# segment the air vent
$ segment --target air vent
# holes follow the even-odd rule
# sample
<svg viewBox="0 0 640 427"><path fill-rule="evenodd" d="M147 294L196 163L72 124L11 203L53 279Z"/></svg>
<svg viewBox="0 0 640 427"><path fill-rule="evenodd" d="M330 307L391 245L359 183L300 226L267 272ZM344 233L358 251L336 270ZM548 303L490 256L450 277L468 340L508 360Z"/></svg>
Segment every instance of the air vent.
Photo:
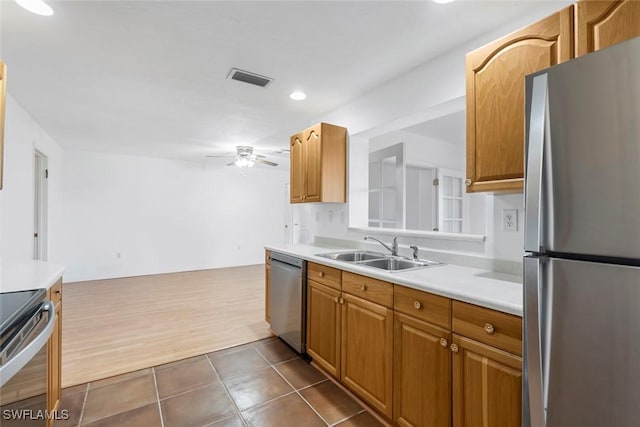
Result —
<svg viewBox="0 0 640 427"><path fill-rule="evenodd" d="M227 77L228 78L250 84L262 87L266 87L274 80L268 77L242 70L234 68L232 68Z"/></svg>

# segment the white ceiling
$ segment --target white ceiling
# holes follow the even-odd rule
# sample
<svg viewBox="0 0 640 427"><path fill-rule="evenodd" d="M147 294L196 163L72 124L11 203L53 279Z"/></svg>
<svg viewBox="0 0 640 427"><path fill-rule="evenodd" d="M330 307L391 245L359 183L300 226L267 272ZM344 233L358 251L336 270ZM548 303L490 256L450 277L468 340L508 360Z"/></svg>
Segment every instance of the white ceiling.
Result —
<svg viewBox="0 0 640 427"><path fill-rule="evenodd" d="M234 145L253 145L265 152L286 146L290 135L325 113L443 52L537 9L540 3L521 1L460 1L441 6L430 1L340 1L229 2L215 1L59 1L50 3L56 12L51 18L29 14L13 2L1 0L1 54L8 66L8 91L63 147L193 160L202 160L205 154L234 151ZM232 66L276 78L270 86L264 89L225 79ZM308 94L307 101L290 101L288 93L299 88Z"/></svg>

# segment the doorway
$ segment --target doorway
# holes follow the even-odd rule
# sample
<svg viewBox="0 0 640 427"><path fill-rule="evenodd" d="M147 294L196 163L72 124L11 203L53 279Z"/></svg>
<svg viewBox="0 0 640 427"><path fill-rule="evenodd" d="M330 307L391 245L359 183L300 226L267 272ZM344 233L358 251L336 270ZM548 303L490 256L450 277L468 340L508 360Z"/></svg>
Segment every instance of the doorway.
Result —
<svg viewBox="0 0 640 427"><path fill-rule="evenodd" d="M48 157L36 149L34 157L34 244L33 259L47 261L47 229L48 189L47 182L48 178Z"/></svg>

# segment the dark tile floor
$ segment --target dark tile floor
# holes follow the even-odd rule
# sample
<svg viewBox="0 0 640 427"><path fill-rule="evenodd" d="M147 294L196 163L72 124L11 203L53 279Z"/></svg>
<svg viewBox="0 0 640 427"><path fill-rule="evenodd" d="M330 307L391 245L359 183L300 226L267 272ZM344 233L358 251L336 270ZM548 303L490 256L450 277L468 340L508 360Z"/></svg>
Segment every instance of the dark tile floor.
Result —
<svg viewBox="0 0 640 427"><path fill-rule="evenodd" d="M55 427L104 427L109 426L132 427L277 426L360 426L373 427L382 425L356 401L319 371L301 358L276 337L224 350L65 389L60 407L69 411L70 419L56 421Z"/></svg>

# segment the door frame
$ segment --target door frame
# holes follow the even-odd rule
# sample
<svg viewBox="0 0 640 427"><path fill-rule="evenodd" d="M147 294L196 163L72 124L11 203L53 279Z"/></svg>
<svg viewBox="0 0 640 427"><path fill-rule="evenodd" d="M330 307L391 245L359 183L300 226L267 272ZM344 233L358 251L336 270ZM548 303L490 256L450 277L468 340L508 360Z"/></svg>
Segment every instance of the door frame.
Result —
<svg viewBox="0 0 640 427"><path fill-rule="evenodd" d="M48 259L48 157L43 153L36 149L34 152L34 167L33 171L34 177L34 229L33 252L33 259L45 261Z"/></svg>

